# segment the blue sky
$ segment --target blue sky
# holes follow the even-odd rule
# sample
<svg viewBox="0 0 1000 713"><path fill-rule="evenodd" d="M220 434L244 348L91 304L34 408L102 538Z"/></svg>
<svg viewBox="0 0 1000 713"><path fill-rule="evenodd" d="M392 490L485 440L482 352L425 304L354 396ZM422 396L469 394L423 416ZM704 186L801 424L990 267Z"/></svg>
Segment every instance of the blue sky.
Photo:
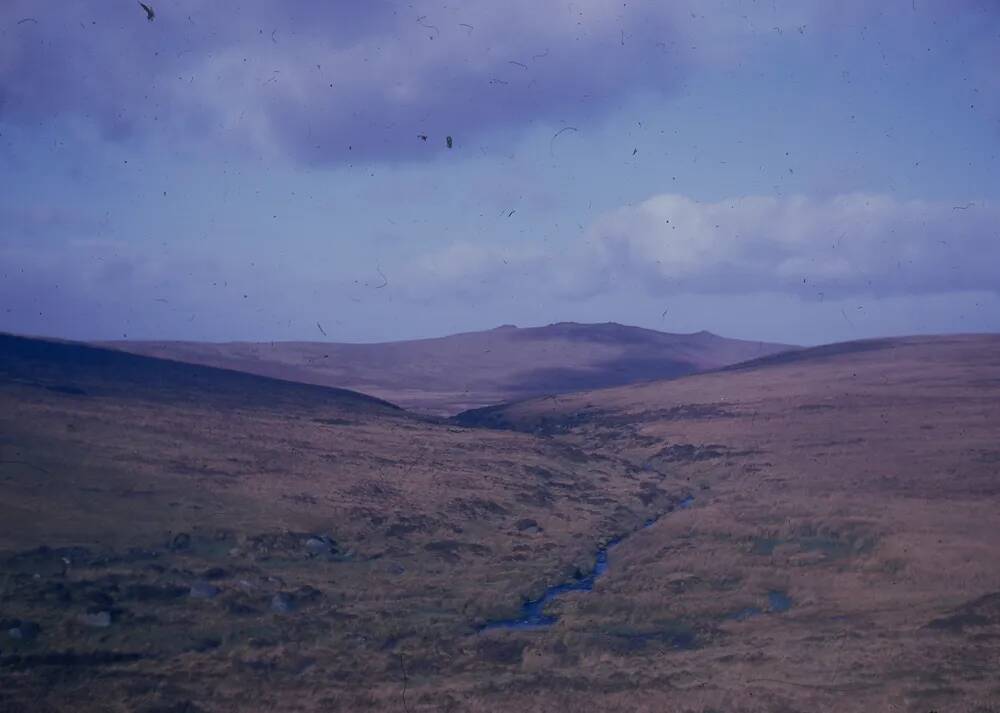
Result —
<svg viewBox="0 0 1000 713"><path fill-rule="evenodd" d="M507 4L246 2L214 4L158 2L153 23L131 2L48 8L17 0L0 9L0 330L74 338L321 339L368 341L432 336L511 323L527 326L562 320L615 321L670 331L708 330L746 338L815 343L885 334L1000 330L1000 77L1000 6L990 2L793 3L772 2Z"/></svg>

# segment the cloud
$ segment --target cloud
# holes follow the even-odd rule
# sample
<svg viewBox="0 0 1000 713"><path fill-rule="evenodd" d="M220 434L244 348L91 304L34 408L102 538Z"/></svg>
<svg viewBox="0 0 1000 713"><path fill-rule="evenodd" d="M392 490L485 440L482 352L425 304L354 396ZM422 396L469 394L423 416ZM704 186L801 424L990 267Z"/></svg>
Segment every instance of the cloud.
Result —
<svg viewBox="0 0 1000 713"><path fill-rule="evenodd" d="M576 255L554 256L536 244L505 246L463 241L457 241L443 248L421 256L399 271L398 286L409 299L461 298L474 300L503 299L512 293L555 295L561 297L579 297L593 293L599 282L591 272L593 265L580 261Z"/></svg>
<svg viewBox="0 0 1000 713"><path fill-rule="evenodd" d="M750 196L709 203L667 193L600 216L577 243L567 248L514 247L459 241L415 260L400 280L412 296L444 294L481 297L517 290L544 298L585 298L639 285L650 295L783 293L809 300L833 300L862 295L885 297L971 291L1000 293L1000 207L986 202L948 203L898 200L885 195L849 194L826 198Z"/></svg>
<svg viewBox="0 0 1000 713"><path fill-rule="evenodd" d="M566 319L613 319L690 332L704 328L746 336L748 319L775 339L817 341L891 331L946 331L950 313L957 328L995 328L994 305L1000 297L1000 211L994 203L902 201L883 195L850 194L821 199L744 197L706 204L680 195L661 195L602 215L572 244L506 243L469 238L421 255L371 265L367 275L312 276L251 253L104 238L105 225L91 216L27 205L0 215L9 224L19 223L18 237L0 244L0 329L83 338L128 336L151 338L178 337L212 339L315 338L315 320L329 330L371 338L410 336L512 321L529 324ZM69 237L56 243L40 239L49 231ZM809 319L827 320L812 328Z"/></svg>
<svg viewBox="0 0 1000 713"><path fill-rule="evenodd" d="M872 33L874 46L905 63L924 62L931 43L940 43L944 28L962 35L963 43L943 46L946 56L959 58L974 88L975 103L997 108L996 34L1000 13L981 0L918 3L890 9L860 0L838 3L835 11L823 1L752 3L640 0L624 3L584 0L567 3L477 0L449 4L427 0L403 4L384 0L302 0L291 4L277 0L162 0L151 23L137 3L38 3L33 0L8 0L0 6L0 122L27 124L60 117L96 126L106 139L184 138L183 146L225 148L267 158L286 157L310 165L374 159L418 159L446 153L445 136L453 136L458 149L469 147L494 128L525 128L536 121L560 125L602 115L635 93L669 93L700 68L741 63L751 51L778 43L811 45L829 61L854 52L841 44Z"/></svg>
<svg viewBox="0 0 1000 713"><path fill-rule="evenodd" d="M11 206L0 206L0 224L4 225L7 238L34 239L47 237L52 234L61 234L69 238L96 235L108 227L108 218L102 219L57 205L36 203Z"/></svg>
<svg viewBox="0 0 1000 713"><path fill-rule="evenodd" d="M120 140L137 136L182 137L270 156L287 156L308 164L375 158L417 158L447 152L445 137L451 135L460 149L494 128L526 126L538 120L554 123L602 113L636 91L671 92L693 68L734 61L759 40L758 27L807 23L818 5L734 11L725 3L580 0L570 3L469 1L462 3L317 0L292 4L270 0L203 2L188 0L156 3L156 21L148 22L137 3L46 3L12 0L0 10L0 121L32 124L58 115L96 124L107 139Z"/></svg>
<svg viewBox="0 0 1000 713"><path fill-rule="evenodd" d="M594 260L627 279L639 280L654 293L742 293L766 291L790 292L822 299L858 294L887 295L941 293L962 290L1000 291L1000 277L995 268L1000 262L1000 208L989 203L963 203L958 205L921 201L900 201L885 195L847 194L824 199L800 197L746 197L705 204L680 195L661 195L601 217L591 230Z"/></svg>

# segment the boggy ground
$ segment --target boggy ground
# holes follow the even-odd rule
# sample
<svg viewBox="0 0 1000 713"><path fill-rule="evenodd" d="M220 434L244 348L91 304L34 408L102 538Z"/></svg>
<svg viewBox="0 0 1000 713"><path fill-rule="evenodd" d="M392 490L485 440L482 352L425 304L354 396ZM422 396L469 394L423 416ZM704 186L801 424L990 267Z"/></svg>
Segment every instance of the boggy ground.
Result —
<svg viewBox="0 0 1000 713"><path fill-rule="evenodd" d="M554 436L559 442L590 447L684 479L699 496L694 507L662 520L621 550L620 563L594 595L565 603L562 635L621 635L621 651L583 658L574 676L594 687L604 680L600 708L609 710L1000 711L1000 437L1000 337L970 336L860 342L772 357L734 369L677 380L532 401L462 416L464 422L483 421ZM672 652L647 636L669 626L688 628L697 634L695 649ZM526 694L506 692L507 704L542 711ZM584 703L578 692L566 692L561 704Z"/></svg>
<svg viewBox="0 0 1000 713"><path fill-rule="evenodd" d="M423 420L358 395L149 360L80 367L80 353L35 353L22 343L4 343L0 417L0 514L2 518L0 706L13 710L228 711L240 710L549 711L571 706L602 711L989 711L999 709L1000 553L1000 338L958 337L867 342L774 357L741 368L673 381L532 401L460 418L465 425ZM562 595L547 610L559 620L548 629L476 631L484 621L516 617L521 600L589 568L600 542L627 533L593 591ZM471 428L486 417L493 424L539 434ZM688 493L696 496L692 508L674 507Z"/></svg>
<svg viewBox="0 0 1000 713"><path fill-rule="evenodd" d="M517 670L510 647L476 637L476 627L489 619L516 615L521 599L591 566L599 541L622 533L671 508L687 490L625 462L523 434L472 430L442 421L422 419L358 394L59 343L0 336L0 673L0 710L350 710L399 706L405 669L409 707L435 689L463 697L466 682L481 683L496 668Z"/></svg>

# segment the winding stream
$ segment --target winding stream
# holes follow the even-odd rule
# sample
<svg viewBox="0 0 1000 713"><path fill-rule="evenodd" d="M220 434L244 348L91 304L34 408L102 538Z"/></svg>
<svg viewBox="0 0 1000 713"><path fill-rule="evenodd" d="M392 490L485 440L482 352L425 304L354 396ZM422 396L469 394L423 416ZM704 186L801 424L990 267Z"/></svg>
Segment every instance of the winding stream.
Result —
<svg viewBox="0 0 1000 713"><path fill-rule="evenodd" d="M607 572L609 565L609 553L628 536L624 534L609 541L597 551L594 566L590 572L582 574L569 581L548 588L540 597L523 602L521 616L513 619L505 619L490 621L479 627L480 631L495 629L537 629L550 626L557 621L557 617L545 614L544 611L551 602L570 592L592 592L596 580ZM688 509L694 502L694 495L687 495L676 504L678 509ZM663 514L645 520L643 529L651 527Z"/></svg>

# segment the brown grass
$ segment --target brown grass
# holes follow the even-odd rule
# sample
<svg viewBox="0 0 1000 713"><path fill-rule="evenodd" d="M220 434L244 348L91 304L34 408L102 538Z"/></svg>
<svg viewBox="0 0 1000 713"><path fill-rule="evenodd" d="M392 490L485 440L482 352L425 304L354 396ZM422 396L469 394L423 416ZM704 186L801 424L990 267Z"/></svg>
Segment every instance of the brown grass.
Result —
<svg viewBox="0 0 1000 713"><path fill-rule="evenodd" d="M132 382L109 388L110 373L27 364L7 356L0 396L0 461L0 490L2 617L37 620L43 632L34 643L3 641L1 710L402 710L403 666L406 671L406 711L549 711L571 706L604 711L986 711L1000 706L995 667L1000 658L1000 509L1000 339L991 336L895 340L674 381L527 402L501 411L503 424L556 436L470 429L416 418L375 403L263 380L224 386L224 371L193 389L174 379L150 386L159 366L142 361ZM514 614L520 599L588 564L600 539L629 530L688 491L697 495L694 507L673 512L613 550L610 570L591 593L572 594L551 605L560 621L548 630L474 632L478 620ZM187 587L212 568L221 568L216 599L169 598L169 587ZM105 594L120 611L108 629L87 628L77 619ZM137 661L54 661L44 656L65 651L139 653ZM308 534L328 533L338 544L335 556L310 559L302 542ZM748 607L769 608L768 591L789 594L793 608L737 620L729 616ZM293 593L301 605L286 615L269 608L275 592ZM42 546L85 545L88 555L29 551ZM170 550L166 543L180 531L192 534L190 549ZM69 382L87 392L84 396L44 388ZM516 526L530 517L542 531ZM155 559L129 548L157 549Z"/></svg>

